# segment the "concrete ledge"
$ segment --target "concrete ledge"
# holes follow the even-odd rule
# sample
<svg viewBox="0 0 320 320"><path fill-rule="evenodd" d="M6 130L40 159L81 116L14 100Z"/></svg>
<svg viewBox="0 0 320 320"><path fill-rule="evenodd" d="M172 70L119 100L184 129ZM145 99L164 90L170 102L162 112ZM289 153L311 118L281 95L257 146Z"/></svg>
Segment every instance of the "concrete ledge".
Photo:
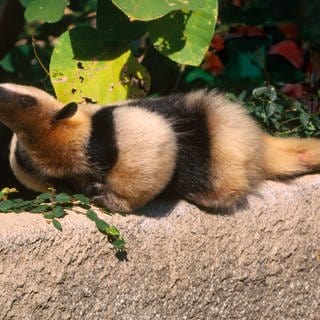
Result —
<svg viewBox="0 0 320 320"><path fill-rule="evenodd" d="M167 216L160 213L169 207L155 205L145 210L149 215L114 216L109 219L124 233L128 246L128 261L122 261L117 258L104 236L97 232L91 221L83 216L72 213L62 220L63 232L59 232L47 224L42 217L30 214L0 214L0 319L11 319L114 319L118 320L183 319L205 320L210 319L320 319L320 175L311 175L296 179L290 183L268 182L259 189L259 194L248 196L248 206L231 214L208 214L185 202L178 203Z"/></svg>

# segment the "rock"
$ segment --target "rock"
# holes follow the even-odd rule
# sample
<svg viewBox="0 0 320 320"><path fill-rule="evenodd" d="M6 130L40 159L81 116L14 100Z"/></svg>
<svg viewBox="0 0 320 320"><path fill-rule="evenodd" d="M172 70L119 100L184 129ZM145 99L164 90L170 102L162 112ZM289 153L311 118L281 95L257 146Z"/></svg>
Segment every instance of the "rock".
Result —
<svg viewBox="0 0 320 320"><path fill-rule="evenodd" d="M61 220L63 231L59 232L46 222L42 216L31 214L0 214L0 319L14 319L82 319L152 320L159 319L195 320L220 319L320 319L320 175L310 175L285 182L265 182L255 194L248 196L247 203L230 213L207 213L184 201L173 203L156 202L146 208L138 215L103 217L122 231L127 244L127 256L116 254L103 234L98 232L92 222L81 214L71 213Z"/></svg>

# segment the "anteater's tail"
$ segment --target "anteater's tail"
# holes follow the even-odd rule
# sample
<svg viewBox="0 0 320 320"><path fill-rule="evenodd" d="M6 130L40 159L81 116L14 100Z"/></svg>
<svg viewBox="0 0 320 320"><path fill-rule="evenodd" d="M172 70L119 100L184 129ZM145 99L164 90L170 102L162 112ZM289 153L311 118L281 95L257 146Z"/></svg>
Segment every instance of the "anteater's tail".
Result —
<svg viewBox="0 0 320 320"><path fill-rule="evenodd" d="M264 168L268 178L289 176L296 175L320 169L320 139L310 138L300 139L302 138L282 138L266 135L263 137L265 144Z"/></svg>

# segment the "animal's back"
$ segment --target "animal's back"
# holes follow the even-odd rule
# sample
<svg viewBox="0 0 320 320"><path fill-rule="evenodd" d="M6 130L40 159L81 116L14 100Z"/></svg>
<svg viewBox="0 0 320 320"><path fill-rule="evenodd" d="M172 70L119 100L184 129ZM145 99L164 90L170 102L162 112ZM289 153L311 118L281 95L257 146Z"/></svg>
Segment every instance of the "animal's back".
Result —
<svg viewBox="0 0 320 320"><path fill-rule="evenodd" d="M103 108L83 106L79 109L75 103L64 105L44 92L35 88L10 84L0 85L0 120L15 132L10 154L11 164L18 179L30 189L42 190L52 183L68 185L80 192L87 193L97 203L118 211L131 211L135 208L143 205L165 190L170 193L205 207L226 207L231 206L248 193L264 179L299 174L318 169L320 165L320 142L316 139L277 138L266 135L250 117L244 108L213 92L199 91L187 94L181 94L160 98L131 100L112 107Z"/></svg>

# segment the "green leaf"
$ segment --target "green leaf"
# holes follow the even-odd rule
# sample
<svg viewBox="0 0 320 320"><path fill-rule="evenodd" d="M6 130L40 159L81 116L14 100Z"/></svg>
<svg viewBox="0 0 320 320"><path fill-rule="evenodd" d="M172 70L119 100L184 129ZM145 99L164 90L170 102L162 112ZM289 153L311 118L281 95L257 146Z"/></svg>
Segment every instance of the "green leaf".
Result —
<svg viewBox="0 0 320 320"><path fill-rule="evenodd" d="M90 203L90 199L82 194L74 194L73 197L75 199L79 201L80 201L81 204L85 204L86 205Z"/></svg>
<svg viewBox="0 0 320 320"><path fill-rule="evenodd" d="M96 30L87 26L83 26L64 33L59 39L51 56L50 69L51 80L58 98L63 102L67 102L74 101L79 103L89 101L104 104L138 96L142 96L146 94L150 87L150 78L148 73L145 68L138 63L136 59L130 56L130 51L122 46L111 45L107 47L99 38Z"/></svg>
<svg viewBox="0 0 320 320"><path fill-rule="evenodd" d="M150 37L154 47L162 53L178 63L192 65L196 66L200 64L212 38L217 17L217 0L203 0L205 7L192 11L187 12L177 11L171 13L160 19L151 22L150 33Z"/></svg>
<svg viewBox="0 0 320 320"><path fill-rule="evenodd" d="M52 209L52 206L49 204L40 204L42 205L38 205L31 210L30 211L30 212L35 213L42 213L48 211Z"/></svg>
<svg viewBox="0 0 320 320"><path fill-rule="evenodd" d="M120 251L125 249L125 241L121 238L122 239L117 239L112 242L113 247L117 250L121 250Z"/></svg>
<svg viewBox="0 0 320 320"><path fill-rule="evenodd" d="M310 116L311 118L310 114L306 113L307 112L302 112L299 117L301 122L305 128L306 127L307 127L310 120Z"/></svg>
<svg viewBox="0 0 320 320"><path fill-rule="evenodd" d="M120 236L120 232L119 231L115 226L111 225L106 229L107 236L108 235L112 237L116 238Z"/></svg>
<svg viewBox="0 0 320 320"><path fill-rule="evenodd" d="M23 7L27 7L32 0L19 0L21 4Z"/></svg>
<svg viewBox="0 0 320 320"><path fill-rule="evenodd" d="M147 70L143 66L138 63L136 58L132 55L130 55L127 60L121 71L120 76L120 80L126 92L126 98L137 98L142 97L146 95L150 89L150 85L151 81L150 76Z"/></svg>
<svg viewBox="0 0 320 320"><path fill-rule="evenodd" d="M208 85L213 85L215 81L214 77L211 74L204 70L200 68L195 68L188 72L184 79L186 83L192 83L196 81L202 81L206 83Z"/></svg>
<svg viewBox="0 0 320 320"><path fill-rule="evenodd" d="M63 217L66 214L63 207L59 205L55 207L54 207L52 211L52 214L55 216L53 217L59 218Z"/></svg>
<svg viewBox="0 0 320 320"><path fill-rule="evenodd" d="M42 202L45 202L52 199L54 195L52 194L54 193L48 192L44 193L40 193L42 194L38 195L36 199Z"/></svg>
<svg viewBox="0 0 320 320"><path fill-rule="evenodd" d="M108 225L104 220L97 218L96 217L95 222L97 227L99 231L104 232L102 233L106 233L106 229L109 227L109 223Z"/></svg>
<svg viewBox="0 0 320 320"><path fill-rule="evenodd" d="M26 210L33 208L34 206L32 202L33 201L29 201L18 198L13 200L14 203L12 209L14 212Z"/></svg>
<svg viewBox="0 0 320 320"><path fill-rule="evenodd" d="M139 21L130 21L128 17L120 10L110 1L98 1L97 16L97 28L99 33L103 39L107 41L124 42L128 42L138 38L144 33L146 32L146 23Z"/></svg>
<svg viewBox="0 0 320 320"><path fill-rule="evenodd" d="M70 197L72 196L70 196L65 193L60 193L56 196L55 200L56 202L61 204L68 203L70 202L72 198Z"/></svg>
<svg viewBox="0 0 320 320"><path fill-rule="evenodd" d="M47 219L51 220L55 218L54 214L51 212L47 213L46 213L43 215L45 219Z"/></svg>
<svg viewBox="0 0 320 320"><path fill-rule="evenodd" d="M132 20L144 20L146 21L155 19L160 17L172 11L177 10L191 10L195 9L204 8L205 0L159 0L155 1L145 0L112 0L113 3L119 8Z"/></svg>
<svg viewBox="0 0 320 320"><path fill-rule="evenodd" d="M96 221L97 217L97 216L96 212L91 209L90 208L87 212L87 214L86 214L89 219L93 221Z"/></svg>
<svg viewBox="0 0 320 320"><path fill-rule="evenodd" d="M53 226L57 229L57 230L62 231L62 227L60 222L58 220L54 219L52 221Z"/></svg>
<svg viewBox="0 0 320 320"><path fill-rule="evenodd" d="M102 208L103 212L106 214L111 216L112 214L111 210L107 208Z"/></svg>
<svg viewBox="0 0 320 320"><path fill-rule="evenodd" d="M89 204L84 204L81 203L77 204L77 205L82 208L87 210L91 208L91 205Z"/></svg>
<svg viewBox="0 0 320 320"><path fill-rule="evenodd" d="M266 106L266 114L269 118L271 116L276 112L277 108L277 104L273 103L275 102L269 101Z"/></svg>
<svg viewBox="0 0 320 320"><path fill-rule="evenodd" d="M259 87L254 89L253 91L253 95L256 97L264 96L271 100L272 102L276 100L277 99L277 95L275 90L273 86L267 86L263 87Z"/></svg>
<svg viewBox="0 0 320 320"><path fill-rule="evenodd" d="M16 188L12 188L6 187L1 190L1 195L0 197L8 196L9 194L16 193L18 192Z"/></svg>
<svg viewBox="0 0 320 320"><path fill-rule="evenodd" d="M64 10L68 3L68 0L32 0L27 6L25 13L25 17L28 23L29 22L37 20L40 20L51 23L59 21L63 16Z"/></svg>
<svg viewBox="0 0 320 320"><path fill-rule="evenodd" d="M13 208L14 204L15 203L11 200L5 200L0 202L0 212L7 212Z"/></svg>

